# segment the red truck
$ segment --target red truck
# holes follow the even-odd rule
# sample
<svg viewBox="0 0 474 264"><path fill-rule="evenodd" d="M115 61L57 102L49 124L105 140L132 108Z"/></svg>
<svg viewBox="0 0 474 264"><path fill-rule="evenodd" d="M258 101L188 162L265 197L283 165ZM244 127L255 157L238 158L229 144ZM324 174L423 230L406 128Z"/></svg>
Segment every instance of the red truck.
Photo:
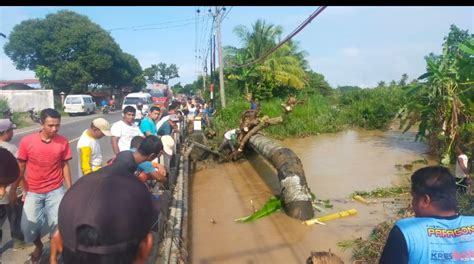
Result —
<svg viewBox="0 0 474 264"><path fill-rule="evenodd" d="M167 108L169 105L172 99L172 92L168 85L156 83L155 83L147 87L152 98L152 100L155 106L157 106L161 108Z"/></svg>

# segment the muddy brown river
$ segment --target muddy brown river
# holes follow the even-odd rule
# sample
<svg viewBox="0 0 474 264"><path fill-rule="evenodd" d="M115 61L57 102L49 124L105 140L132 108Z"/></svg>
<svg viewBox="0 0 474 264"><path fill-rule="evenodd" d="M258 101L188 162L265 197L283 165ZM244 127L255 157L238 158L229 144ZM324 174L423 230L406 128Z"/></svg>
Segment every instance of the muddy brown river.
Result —
<svg viewBox="0 0 474 264"><path fill-rule="evenodd" d="M330 221L325 225L304 226L299 220L291 219L282 210L252 223L235 223L234 219L251 214L254 206L257 210L275 193L279 193L279 185L275 171L263 158L256 154L241 162L214 165L199 171L192 175L190 199L189 259L191 263L207 264L214 263L304 263L312 251L326 251L330 249L347 263L353 263L351 249L344 251L337 246L337 242L360 237L367 237L375 225L391 217L398 205L388 201L374 200L368 205L353 201L348 197L355 191L371 191L378 187L385 187L406 183L411 171L401 170L394 165L408 163L425 158L426 146L421 143L413 142L414 134L409 132L402 134L397 131L380 131L348 130L343 132L296 139L288 139L278 143L293 150L302 161L309 187L319 199L329 199L334 208L325 208L326 212L317 212L316 217L354 208L358 210L357 215ZM415 169L425 165L414 165Z"/></svg>

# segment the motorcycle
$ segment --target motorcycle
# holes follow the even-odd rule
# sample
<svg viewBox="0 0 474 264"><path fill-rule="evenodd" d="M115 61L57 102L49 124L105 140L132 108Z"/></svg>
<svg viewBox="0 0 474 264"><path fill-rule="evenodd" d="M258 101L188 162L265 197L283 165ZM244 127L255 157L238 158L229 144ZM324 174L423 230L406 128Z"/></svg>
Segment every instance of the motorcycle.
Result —
<svg viewBox="0 0 474 264"><path fill-rule="evenodd" d="M13 121L13 113L11 109L9 108L7 109L2 112L4 120L5 119L10 119L10 121Z"/></svg>
<svg viewBox="0 0 474 264"><path fill-rule="evenodd" d="M33 109L35 108L30 108L26 111L29 113L30 117L31 120L36 123L40 123L40 117L38 112Z"/></svg>
<svg viewBox="0 0 474 264"><path fill-rule="evenodd" d="M102 113L104 114L108 114L110 110L109 111L109 106L107 105L103 106L102 107Z"/></svg>

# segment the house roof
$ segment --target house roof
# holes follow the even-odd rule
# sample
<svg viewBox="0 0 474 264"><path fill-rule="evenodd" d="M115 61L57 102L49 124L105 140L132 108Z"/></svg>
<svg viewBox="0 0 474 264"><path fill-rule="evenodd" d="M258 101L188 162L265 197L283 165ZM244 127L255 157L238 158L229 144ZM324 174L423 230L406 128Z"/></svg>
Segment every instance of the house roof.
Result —
<svg viewBox="0 0 474 264"><path fill-rule="evenodd" d="M4 85L3 83L0 83L0 90L31 90L35 89L25 84L21 83L9 83Z"/></svg>
<svg viewBox="0 0 474 264"><path fill-rule="evenodd" d="M0 80L0 87L3 87L12 84L18 84L31 85L40 84L40 81L37 79L25 79L21 80Z"/></svg>

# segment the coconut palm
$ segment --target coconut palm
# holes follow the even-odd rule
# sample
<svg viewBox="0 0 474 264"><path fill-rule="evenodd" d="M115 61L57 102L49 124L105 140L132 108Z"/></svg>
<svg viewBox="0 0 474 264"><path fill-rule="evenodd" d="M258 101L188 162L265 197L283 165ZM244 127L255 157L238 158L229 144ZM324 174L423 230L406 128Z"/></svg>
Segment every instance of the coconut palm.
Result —
<svg viewBox="0 0 474 264"><path fill-rule="evenodd" d="M297 43L291 41L280 47L275 51L263 60L260 60L265 54L275 47L281 36L282 32L282 27L269 24L262 20L257 20L250 29L242 25L236 27L234 31L241 40L243 44L243 48L236 51L232 59L238 65L245 65L241 67L228 66L231 73L229 79L237 80L244 85L245 92L249 92L260 98L271 97L274 89L280 87L286 87L296 89L300 89L304 87L305 83L305 72L304 70L307 66L307 62L303 57L307 54L303 51L299 51Z"/></svg>

